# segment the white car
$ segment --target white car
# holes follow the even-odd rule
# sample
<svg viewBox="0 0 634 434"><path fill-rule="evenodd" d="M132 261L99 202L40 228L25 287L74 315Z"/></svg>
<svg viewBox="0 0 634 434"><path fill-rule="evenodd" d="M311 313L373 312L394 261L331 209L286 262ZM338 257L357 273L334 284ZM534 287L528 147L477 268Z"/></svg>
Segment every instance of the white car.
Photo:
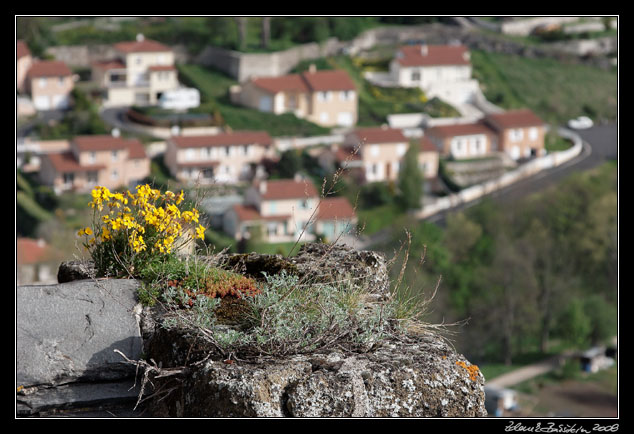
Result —
<svg viewBox="0 0 634 434"><path fill-rule="evenodd" d="M590 128L593 126L593 122L589 117L583 116L577 117L579 118L569 120L568 125L570 128L577 129L585 129Z"/></svg>

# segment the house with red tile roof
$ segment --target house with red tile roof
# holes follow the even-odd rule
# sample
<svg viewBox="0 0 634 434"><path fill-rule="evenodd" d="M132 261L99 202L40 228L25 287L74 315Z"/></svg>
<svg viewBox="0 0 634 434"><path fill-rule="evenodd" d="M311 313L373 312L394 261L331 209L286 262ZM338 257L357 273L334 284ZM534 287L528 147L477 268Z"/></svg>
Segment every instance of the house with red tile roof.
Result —
<svg viewBox="0 0 634 434"><path fill-rule="evenodd" d="M356 124L358 116L358 97L356 85L347 72L343 70L327 70L317 71L312 65L309 70L299 74L291 74L275 77L253 77L241 86L239 91L235 92L232 97L236 103L262 111L277 114L292 112L297 116L326 127L337 126L351 126Z"/></svg>
<svg viewBox="0 0 634 434"><path fill-rule="evenodd" d="M400 129L384 127L372 127L368 128L359 128L345 135L343 145L335 151L335 158L339 166L356 170L360 182L371 182L396 181L405 155L410 146L417 146L419 151L418 156L418 163L425 178L429 179L437 177L438 161L438 150L427 140L411 139L405 136Z"/></svg>
<svg viewBox="0 0 634 434"><path fill-rule="evenodd" d="M70 150L63 152L46 154L42 157L40 171L40 179L43 184L52 186L57 193L68 191L86 192L91 190L94 186L99 185L112 189L135 186L150 174L150 161L142 144L137 139L127 139L110 135L95 135L93 136L78 136L70 140Z"/></svg>
<svg viewBox="0 0 634 434"><path fill-rule="evenodd" d="M30 68L33 61L30 51L26 43L21 40L16 40L16 89L21 93L25 93L25 82L27 73Z"/></svg>
<svg viewBox="0 0 634 434"><path fill-rule="evenodd" d="M40 284L46 284L57 283L57 271L61 262L64 259L62 253L47 243L42 239L34 239L22 237L16 237L16 272L17 285Z"/></svg>
<svg viewBox="0 0 634 434"><path fill-rule="evenodd" d="M44 110L65 109L71 106L71 93L74 86L73 75L70 69L64 62L58 61L36 61L31 64L25 77L24 90L30 94L32 102L37 110Z"/></svg>
<svg viewBox="0 0 634 434"><path fill-rule="evenodd" d="M138 35L136 40L117 43L113 47L118 56L113 59L93 63L91 71L93 80L105 90L106 98L103 105L112 106L140 106L157 105L159 99L164 92L178 88L177 70L174 66L174 54L171 48L156 41L145 39L142 35Z"/></svg>
<svg viewBox="0 0 634 434"><path fill-rule="evenodd" d="M430 99L435 96L450 102L461 103L469 100L478 89L478 82L471 78L472 70L469 49L463 45L434 45L422 44L403 46L398 49L395 56L390 63L390 75L393 81L402 87L420 87Z"/></svg>
<svg viewBox="0 0 634 434"><path fill-rule="evenodd" d="M425 130L425 138L435 145L442 155L458 159L474 158L497 152L504 152L514 160L544 155L545 122L528 109L520 109L488 114L481 120L471 123L458 123L434 126Z"/></svg>
<svg viewBox="0 0 634 434"><path fill-rule="evenodd" d="M471 123L460 123L444 125L439 125L429 128L425 132L425 138L435 146L443 156L459 159L475 158L483 156L496 151L496 132L489 127L483 122L478 121Z"/></svg>
<svg viewBox="0 0 634 434"><path fill-rule="evenodd" d="M173 177L183 182L207 184L216 183L237 183L241 181L248 181L262 173L264 161L276 158L276 154L270 135L264 131L233 131L212 135L186 136L172 136L166 142L167 147L164 156L164 162Z"/></svg>
<svg viewBox="0 0 634 434"><path fill-rule="evenodd" d="M357 221L356 214L347 199L338 197L321 199L319 193L312 182L298 177L291 179L257 181L246 191L244 203L235 205L224 214L223 230L237 240L253 237L257 232L263 242L285 242L297 240L310 241L315 239L315 234L321 234L331 241L335 240L342 232L353 229Z"/></svg>
<svg viewBox="0 0 634 434"><path fill-rule="evenodd" d="M497 133L497 149L502 152L506 153L515 160L544 155L545 151L545 122L529 109L519 109L485 115L483 121Z"/></svg>

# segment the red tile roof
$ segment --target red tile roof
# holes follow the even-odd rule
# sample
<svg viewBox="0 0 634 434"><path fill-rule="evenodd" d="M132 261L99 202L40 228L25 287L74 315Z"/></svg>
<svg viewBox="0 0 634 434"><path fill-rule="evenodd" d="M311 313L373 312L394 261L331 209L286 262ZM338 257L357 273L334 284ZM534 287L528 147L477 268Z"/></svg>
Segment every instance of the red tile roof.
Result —
<svg viewBox="0 0 634 434"><path fill-rule="evenodd" d="M18 237L16 241L16 248L17 264L19 265L34 264L59 259L60 259L62 254L42 240Z"/></svg>
<svg viewBox="0 0 634 434"><path fill-rule="evenodd" d="M505 128L516 128L534 126L543 126L545 122L529 109L520 109L518 110L512 110L500 113L487 115L485 120L490 122L494 127Z"/></svg>
<svg viewBox="0 0 634 434"><path fill-rule="evenodd" d="M92 135L88 136L77 136L72 140L80 151L91 151L118 150L127 149L133 147L133 151L140 151L139 145L142 149L143 148L142 144L136 139L127 139L110 135Z"/></svg>
<svg viewBox="0 0 634 434"><path fill-rule="evenodd" d="M171 71L177 69L172 65L156 65L148 67L148 70L153 71Z"/></svg>
<svg viewBox="0 0 634 434"><path fill-rule="evenodd" d="M126 67L124 63L123 63L119 60L110 60L108 61L97 61L92 63L93 66L104 70L119 69L125 69Z"/></svg>
<svg viewBox="0 0 634 434"><path fill-rule="evenodd" d="M291 199L314 198L319 196L319 194L312 182L305 180L301 180L297 181L293 179L283 179L281 180L271 180L265 181L265 187L261 185L261 183L256 184L256 188L260 190L260 195L263 200L280 200Z"/></svg>
<svg viewBox="0 0 634 434"><path fill-rule="evenodd" d="M419 141L420 145L420 151L423 152L438 152L438 150L433 142L427 137L423 136Z"/></svg>
<svg viewBox="0 0 634 434"><path fill-rule="evenodd" d="M363 128L355 130L352 134L355 136L358 141L364 144L376 144L387 143L408 142L408 139L405 137L400 129L386 128L377 127L373 128Z"/></svg>
<svg viewBox="0 0 634 434"><path fill-rule="evenodd" d="M346 71L342 70L324 70L322 71L316 71L312 72L308 71L304 72L302 76L312 91L330 91L355 90L356 86L354 82Z"/></svg>
<svg viewBox="0 0 634 434"><path fill-rule="evenodd" d="M81 172L100 170L106 167L102 165L80 165L78 160L75 157L71 150L67 152L55 153L48 154L44 157L49 160L55 171L60 173Z"/></svg>
<svg viewBox="0 0 634 434"><path fill-rule="evenodd" d="M339 147L335 152L336 161L341 162L348 161L361 160L361 156L358 150L355 153L355 148L349 147Z"/></svg>
<svg viewBox="0 0 634 434"><path fill-rule="evenodd" d="M29 49L27 45L24 41L20 40L17 40L16 45L16 55L17 59L27 56L31 54Z"/></svg>
<svg viewBox="0 0 634 434"><path fill-rule="evenodd" d="M290 74L278 77L260 77L253 79L253 83L260 88L271 93L286 91L308 92L309 90L307 85L299 74Z"/></svg>
<svg viewBox="0 0 634 434"><path fill-rule="evenodd" d="M345 70L324 70L323 71L307 72L300 74L292 74L276 77L260 77L253 79L253 83L262 89L271 93L275 93L285 91L308 92L323 91L356 90L356 85Z"/></svg>
<svg viewBox="0 0 634 434"><path fill-rule="evenodd" d="M317 217L317 220L329 220L350 219L356 217L355 211L348 200L342 197L325 198L320 204Z"/></svg>
<svg viewBox="0 0 634 434"><path fill-rule="evenodd" d="M33 63L28 72L28 77L38 77L61 76L68 76L73 75L71 71L65 63L61 61L39 61L34 63Z"/></svg>
<svg viewBox="0 0 634 434"><path fill-rule="evenodd" d="M128 147L128 159L143 159L147 158L147 154L144 147L142 143L137 140L131 139L127 141Z"/></svg>
<svg viewBox="0 0 634 434"><path fill-rule="evenodd" d="M443 125L432 127L427 130L426 135L435 136L443 138L466 135L483 134L491 135L496 133L480 121L475 123L461 124Z"/></svg>
<svg viewBox="0 0 634 434"><path fill-rule="evenodd" d="M251 206L246 206L239 204L232 205L235 212L239 221L247 221L260 220L261 216L255 207Z"/></svg>
<svg viewBox="0 0 634 434"><path fill-rule="evenodd" d="M178 147L183 148L207 147L220 146L235 146L253 144L268 146L272 143L272 139L268 133L264 131L237 131L230 133L225 133L214 135L192 136L174 136L169 139Z"/></svg>
<svg viewBox="0 0 634 434"><path fill-rule="evenodd" d="M148 52L164 52L173 51L169 47L156 41L146 39L142 41L135 41L121 42L114 45L114 48L120 51L125 53Z"/></svg>
<svg viewBox="0 0 634 434"><path fill-rule="evenodd" d="M237 204L232 207L238 218L238 220L242 222L247 221L255 221L259 220L270 221L283 221L287 220L292 216L288 215L282 215L262 216L255 207L246 205Z"/></svg>
<svg viewBox="0 0 634 434"><path fill-rule="evenodd" d="M469 65L468 48L462 45L414 45L401 47L397 53L396 59L401 66L425 66L448 65ZM426 52L423 48L426 47Z"/></svg>

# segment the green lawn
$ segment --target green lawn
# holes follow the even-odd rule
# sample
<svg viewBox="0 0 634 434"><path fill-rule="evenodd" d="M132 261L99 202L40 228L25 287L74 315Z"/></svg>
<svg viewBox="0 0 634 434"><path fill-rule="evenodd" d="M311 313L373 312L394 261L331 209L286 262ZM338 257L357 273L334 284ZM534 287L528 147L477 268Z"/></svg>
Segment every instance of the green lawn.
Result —
<svg viewBox="0 0 634 434"><path fill-rule="evenodd" d="M519 56L473 50L471 57L474 78L478 79L488 100L506 109L529 107L547 122L555 124L564 124L567 120L586 114L596 121L600 119L615 120L617 112L617 74L615 69L607 70L585 65L560 62L554 59L532 59Z"/></svg>

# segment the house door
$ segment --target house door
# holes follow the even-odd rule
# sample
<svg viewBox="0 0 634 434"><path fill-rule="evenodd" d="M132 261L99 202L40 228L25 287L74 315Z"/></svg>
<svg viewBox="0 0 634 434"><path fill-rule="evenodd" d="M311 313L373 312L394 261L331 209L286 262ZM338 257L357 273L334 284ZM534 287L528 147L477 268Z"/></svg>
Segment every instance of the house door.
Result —
<svg viewBox="0 0 634 434"><path fill-rule="evenodd" d="M37 96L34 101L34 104L37 110L48 110L51 108L50 104L50 100L48 96Z"/></svg>
<svg viewBox="0 0 634 434"><path fill-rule="evenodd" d="M391 180L391 165L390 163L386 163L386 174L385 178L389 180L390 178Z"/></svg>
<svg viewBox="0 0 634 434"><path fill-rule="evenodd" d="M272 98L269 96L264 96L260 98L259 103L259 110L262 111L267 112L271 112L272 110Z"/></svg>

